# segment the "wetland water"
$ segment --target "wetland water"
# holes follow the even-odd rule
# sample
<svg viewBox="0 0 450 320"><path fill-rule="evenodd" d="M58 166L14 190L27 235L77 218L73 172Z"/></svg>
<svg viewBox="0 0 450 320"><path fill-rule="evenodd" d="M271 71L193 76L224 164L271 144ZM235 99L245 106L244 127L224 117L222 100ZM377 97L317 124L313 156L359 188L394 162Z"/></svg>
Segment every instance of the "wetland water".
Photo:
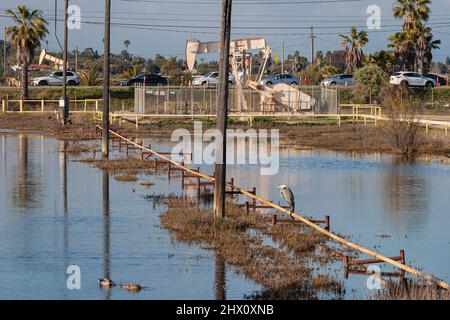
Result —
<svg viewBox="0 0 450 320"><path fill-rule="evenodd" d="M137 182L119 182L107 174L87 164L75 162L80 156L61 153L63 143L39 133L11 133L0 133L0 299L213 299L218 298L239 299L259 289L258 285L236 273L210 252L197 247L173 242L169 232L159 227L159 215L165 208L153 204L144 197L150 194L182 193L180 178L174 177L169 181L166 175L140 175ZM246 165L230 166L228 175L234 178L237 185L247 188L258 186L257 194L276 202L281 201L276 186L287 183L294 192L299 213L317 218L330 214L332 231L346 235L353 241L387 255L398 255L399 249L405 249L407 263L450 281L450 219L449 208L450 166L436 162L405 162L388 155L357 155L319 150L290 150L281 153L279 174L275 176L260 176L258 167ZM98 288L97 279L108 275L117 282L137 282L144 286L144 290L136 294L129 294L117 288L107 291ZM344 282L346 298L363 298L371 292L365 287L367 276L352 275ZM66 267L73 264L81 267L81 290L68 290L66 286ZM156 150L170 150L169 144L164 141L148 140ZM337 263L329 272L342 279L341 264ZM202 171L212 174L212 166L203 166ZM155 184L149 188L140 184L149 180ZM388 266L382 271L393 271Z"/></svg>

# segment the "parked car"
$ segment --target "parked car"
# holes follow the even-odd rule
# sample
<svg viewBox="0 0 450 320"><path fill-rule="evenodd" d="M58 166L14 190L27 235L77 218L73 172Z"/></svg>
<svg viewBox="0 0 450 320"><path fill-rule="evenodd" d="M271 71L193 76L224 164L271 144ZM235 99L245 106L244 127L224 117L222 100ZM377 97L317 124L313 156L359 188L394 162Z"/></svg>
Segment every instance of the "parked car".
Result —
<svg viewBox="0 0 450 320"><path fill-rule="evenodd" d="M219 81L219 73L217 72L211 72L203 76L198 76L193 78L192 85L197 86L214 85L218 85ZM229 77L229 81L230 85L235 83L233 75L230 72Z"/></svg>
<svg viewBox="0 0 450 320"><path fill-rule="evenodd" d="M62 86L63 82L63 72L61 71L56 71L50 73L45 76L32 79L32 85L39 86ZM70 86L79 85L80 83L80 79L78 75L74 72L72 71L67 71L67 77L66 84Z"/></svg>
<svg viewBox="0 0 450 320"><path fill-rule="evenodd" d="M321 81L321 85L325 86L344 85L353 85L354 83L353 75L347 74L338 74L326 79L325 79Z"/></svg>
<svg viewBox="0 0 450 320"><path fill-rule="evenodd" d="M405 71L400 71L402 72L398 72L394 73L394 75L390 77L390 84L393 85L399 85L403 84L407 86L416 87L426 87L431 88L435 86L436 85L436 81L434 79L423 76L415 72Z"/></svg>
<svg viewBox="0 0 450 320"><path fill-rule="evenodd" d="M448 84L448 79L445 77L435 74L429 73L424 74L422 75L427 78L433 79L435 80L435 84L441 86L447 86Z"/></svg>
<svg viewBox="0 0 450 320"><path fill-rule="evenodd" d="M260 84L269 86L274 85L279 83L283 83L291 85L299 85L299 78L297 77L292 76L288 74L274 74L276 75L271 75L267 77L260 81Z"/></svg>
<svg viewBox="0 0 450 320"><path fill-rule="evenodd" d="M141 74L130 79L122 80L120 84L122 86L131 86L137 84L144 84L144 82L146 86L148 86L167 85L168 83L167 79L157 74Z"/></svg>

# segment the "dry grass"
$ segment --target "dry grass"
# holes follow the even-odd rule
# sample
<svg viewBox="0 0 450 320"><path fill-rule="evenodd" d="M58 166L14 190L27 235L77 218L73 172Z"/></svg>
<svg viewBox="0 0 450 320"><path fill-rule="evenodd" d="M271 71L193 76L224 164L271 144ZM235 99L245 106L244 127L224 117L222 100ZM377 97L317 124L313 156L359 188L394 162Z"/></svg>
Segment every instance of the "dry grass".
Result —
<svg viewBox="0 0 450 320"><path fill-rule="evenodd" d="M243 210L230 203L227 206L227 217L221 221L214 220L212 211L208 209L198 209L196 203L188 200L170 199L167 212L160 217L162 226L172 231L176 240L199 245L205 248L213 250L238 272L244 274L259 284L265 289L249 298L261 299L271 298L276 299L314 299L319 291L323 291L333 294L339 295L341 290L340 282L331 280L327 283L314 281L314 273L308 262L316 256L310 253L315 250L312 248L320 243L324 245L325 239L320 239L309 237L302 238L298 236L300 243L289 242L283 238L287 244L285 249L263 244L263 237L276 234L280 237L291 233L281 231L285 226L280 225L272 230L269 217L259 213L246 215ZM299 227L297 231L300 235L309 232ZM290 223L286 228L297 228ZM307 245L308 241L313 241Z"/></svg>
<svg viewBox="0 0 450 320"><path fill-rule="evenodd" d="M78 154L87 152L91 152L95 153L99 151L99 149L97 145L88 144L80 143L75 143L67 146L63 151L63 152L68 153Z"/></svg>
<svg viewBox="0 0 450 320"><path fill-rule="evenodd" d="M154 166L153 161L136 159L134 158L122 158L124 159L101 160L89 159L85 159L79 160L79 162L92 163L98 168L102 170L106 170L112 172L128 172L128 173L132 172L137 173L143 171L151 170Z"/></svg>
<svg viewBox="0 0 450 320"><path fill-rule="evenodd" d="M145 181L140 184L143 186L149 188L154 185L154 183L150 181Z"/></svg>
<svg viewBox="0 0 450 320"><path fill-rule="evenodd" d="M133 182L138 180L137 176L132 174L125 174L123 175L116 175L115 174L114 179L121 182Z"/></svg>
<svg viewBox="0 0 450 320"><path fill-rule="evenodd" d="M379 300L450 300L450 291L440 288L436 286L432 286L425 284L415 282L411 280L406 281L401 283L390 283L384 288L380 291L375 294L368 297L368 299Z"/></svg>

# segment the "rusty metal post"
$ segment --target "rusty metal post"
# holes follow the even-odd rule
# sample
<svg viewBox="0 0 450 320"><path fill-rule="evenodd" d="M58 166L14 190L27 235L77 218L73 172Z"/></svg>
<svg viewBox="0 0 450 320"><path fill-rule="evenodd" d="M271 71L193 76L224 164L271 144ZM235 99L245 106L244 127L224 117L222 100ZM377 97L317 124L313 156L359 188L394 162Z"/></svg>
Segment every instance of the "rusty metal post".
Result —
<svg viewBox="0 0 450 320"><path fill-rule="evenodd" d="M344 255L346 256L343 256L344 272L344 278L347 279L348 279L349 265L349 260L348 256Z"/></svg>
<svg viewBox="0 0 450 320"><path fill-rule="evenodd" d="M185 184L184 182L185 178L185 171L183 170L181 170L182 175L181 180L182 184L182 188L184 188Z"/></svg>
<svg viewBox="0 0 450 320"><path fill-rule="evenodd" d="M329 231L330 229L330 216L326 215L325 218L325 222L324 220L325 224L325 230Z"/></svg>
<svg viewBox="0 0 450 320"><path fill-rule="evenodd" d="M253 207L254 211L255 210L256 204L256 199L253 199L252 203ZM252 194L256 196L256 187L253 187L252 192Z"/></svg>
<svg viewBox="0 0 450 320"><path fill-rule="evenodd" d="M274 214L272 216L272 225L275 226L277 222L277 216L278 215Z"/></svg>
<svg viewBox="0 0 450 320"><path fill-rule="evenodd" d="M245 203L246 214L249 215L250 212L249 203L247 200Z"/></svg>

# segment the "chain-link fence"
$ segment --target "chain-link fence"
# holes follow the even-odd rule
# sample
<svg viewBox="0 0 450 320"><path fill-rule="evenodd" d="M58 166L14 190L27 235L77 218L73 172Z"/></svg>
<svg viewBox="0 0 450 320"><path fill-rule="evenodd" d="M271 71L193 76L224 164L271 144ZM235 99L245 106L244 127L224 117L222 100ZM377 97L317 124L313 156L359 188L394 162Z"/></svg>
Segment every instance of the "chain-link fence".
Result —
<svg viewBox="0 0 450 320"><path fill-rule="evenodd" d="M243 98L239 99L237 92L234 87L229 87L229 101L228 110L231 112L284 112L294 113L298 112L319 113L325 114L332 113L337 113L337 90L332 88L306 87L292 88L278 93L274 95L275 99L270 107L262 97L261 93L254 90L248 89L243 90ZM162 86L152 87L137 85L135 89L134 112L140 114L217 114L218 90L217 86L187 87Z"/></svg>

